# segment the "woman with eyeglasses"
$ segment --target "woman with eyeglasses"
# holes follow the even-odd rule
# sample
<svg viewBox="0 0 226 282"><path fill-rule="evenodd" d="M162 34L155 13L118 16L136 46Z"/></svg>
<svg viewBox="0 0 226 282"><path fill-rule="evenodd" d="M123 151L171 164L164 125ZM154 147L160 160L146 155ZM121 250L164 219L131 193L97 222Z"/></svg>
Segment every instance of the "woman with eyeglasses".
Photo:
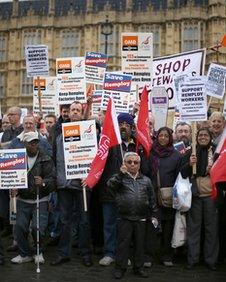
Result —
<svg viewBox="0 0 226 282"><path fill-rule="evenodd" d="M179 152L174 148L173 143L173 132L170 128L166 127L162 127L157 131L156 138L153 144L153 146L148 163L146 171L142 171L149 177L150 177L155 188L155 190L158 200L158 205L160 210L161 216L161 222L162 232L159 237L158 248L157 252L162 262L165 266L173 266L173 250L171 247L171 241L173 232L174 224L175 212L172 207L172 187L173 187L180 169L181 160L181 156ZM162 188L166 187L170 188L165 190L170 194L166 197L169 201L168 204L163 201L161 194Z"/></svg>

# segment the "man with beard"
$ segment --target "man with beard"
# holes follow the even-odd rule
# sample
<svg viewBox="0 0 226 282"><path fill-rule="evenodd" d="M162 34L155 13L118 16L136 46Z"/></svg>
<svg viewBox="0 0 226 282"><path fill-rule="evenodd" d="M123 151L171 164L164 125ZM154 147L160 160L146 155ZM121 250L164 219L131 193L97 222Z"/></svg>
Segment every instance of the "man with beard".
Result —
<svg viewBox="0 0 226 282"><path fill-rule="evenodd" d="M183 153L189 149L191 145L192 135L192 131L191 127L188 123L184 122L178 122L175 128L175 140L174 144L178 143L179 142L183 142L186 149L181 151L179 148L180 153Z"/></svg>
<svg viewBox="0 0 226 282"><path fill-rule="evenodd" d="M104 257L98 263L103 266L108 266L115 260L116 244L116 218L117 220L116 206L114 198L110 192L108 187L107 182L113 174L119 173L122 162L123 155L127 152L136 151L136 145L132 134L134 126L134 119L130 114L126 113L121 113L118 117L118 122L122 140L122 153L119 145L112 148L109 153L105 168L99 183L100 195L100 200L103 206L104 244Z"/></svg>

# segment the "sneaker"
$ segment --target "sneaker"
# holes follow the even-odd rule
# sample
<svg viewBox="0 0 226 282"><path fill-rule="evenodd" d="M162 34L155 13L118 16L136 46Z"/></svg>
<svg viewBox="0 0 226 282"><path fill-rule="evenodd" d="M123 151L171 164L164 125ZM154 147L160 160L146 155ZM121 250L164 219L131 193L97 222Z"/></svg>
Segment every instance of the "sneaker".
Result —
<svg viewBox="0 0 226 282"><path fill-rule="evenodd" d="M173 262L171 261L163 261L163 265L167 267L173 267Z"/></svg>
<svg viewBox="0 0 226 282"><path fill-rule="evenodd" d="M29 256L27 256L23 257L19 255L17 256L12 259L11 258L11 262L16 264L20 264L33 261L33 258Z"/></svg>
<svg viewBox="0 0 226 282"><path fill-rule="evenodd" d="M38 261L40 264L44 264L45 262L45 260L42 253L38 254L40 255L36 255L34 256L35 264L38 264Z"/></svg>
<svg viewBox="0 0 226 282"><path fill-rule="evenodd" d="M145 262L143 266L146 268L151 268L152 266L152 262L150 261L146 261L148 262Z"/></svg>
<svg viewBox="0 0 226 282"><path fill-rule="evenodd" d="M127 265L130 266L132 265L130 264L132 264L130 259L128 259Z"/></svg>
<svg viewBox="0 0 226 282"><path fill-rule="evenodd" d="M114 259L108 256L104 256L99 262L100 265L105 266L109 266L113 261L114 263Z"/></svg>

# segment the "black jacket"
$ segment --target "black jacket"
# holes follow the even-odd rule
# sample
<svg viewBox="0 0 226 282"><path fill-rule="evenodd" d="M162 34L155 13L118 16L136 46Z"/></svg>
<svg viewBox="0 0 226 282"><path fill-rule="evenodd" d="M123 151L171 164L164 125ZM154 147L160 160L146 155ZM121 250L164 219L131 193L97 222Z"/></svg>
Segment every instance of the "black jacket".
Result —
<svg viewBox="0 0 226 282"><path fill-rule="evenodd" d="M54 163L51 157L44 153L40 151L39 150L38 156L33 166L29 172L28 173L28 189L19 189L19 197L23 199L31 200L35 200L37 196L37 187L34 182L34 176L41 176L45 184L45 186L43 187L39 187L39 194L40 199L44 197L49 195L55 188L55 183L56 175Z"/></svg>
<svg viewBox="0 0 226 282"><path fill-rule="evenodd" d="M140 173L135 180L128 174L123 174L121 172L111 177L107 183L111 192L114 196L115 200L118 210L118 214L120 218L131 220L135 220L146 219L152 215L152 214L157 212L156 202L155 198L154 189L150 179Z"/></svg>

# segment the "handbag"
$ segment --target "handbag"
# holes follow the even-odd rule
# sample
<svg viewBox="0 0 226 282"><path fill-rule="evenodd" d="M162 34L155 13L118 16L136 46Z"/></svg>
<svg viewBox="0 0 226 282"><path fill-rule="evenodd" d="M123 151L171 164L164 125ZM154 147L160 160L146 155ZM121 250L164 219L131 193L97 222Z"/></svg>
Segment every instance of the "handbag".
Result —
<svg viewBox="0 0 226 282"><path fill-rule="evenodd" d="M159 206L168 207L172 207L173 187L161 187L160 180L159 170L157 173L157 178L158 196L158 202Z"/></svg>

